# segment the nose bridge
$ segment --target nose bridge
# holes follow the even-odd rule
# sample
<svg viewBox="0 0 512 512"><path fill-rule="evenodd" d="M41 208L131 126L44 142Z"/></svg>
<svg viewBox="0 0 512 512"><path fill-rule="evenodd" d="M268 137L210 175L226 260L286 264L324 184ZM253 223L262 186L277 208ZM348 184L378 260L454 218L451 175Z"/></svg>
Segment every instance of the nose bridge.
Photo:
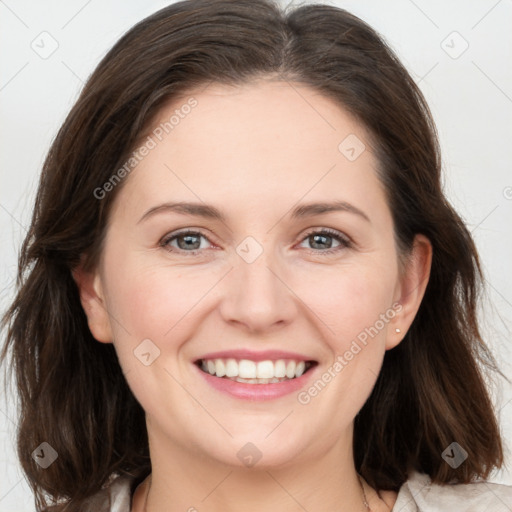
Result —
<svg viewBox="0 0 512 512"><path fill-rule="evenodd" d="M289 321L294 310L292 294L283 281L281 275L279 262L275 251L271 246L272 236L261 242L250 236L244 239L237 247L234 267L230 274L227 284L226 296L224 298L222 312L226 321L243 323L252 330L264 330L278 323L285 323Z"/></svg>

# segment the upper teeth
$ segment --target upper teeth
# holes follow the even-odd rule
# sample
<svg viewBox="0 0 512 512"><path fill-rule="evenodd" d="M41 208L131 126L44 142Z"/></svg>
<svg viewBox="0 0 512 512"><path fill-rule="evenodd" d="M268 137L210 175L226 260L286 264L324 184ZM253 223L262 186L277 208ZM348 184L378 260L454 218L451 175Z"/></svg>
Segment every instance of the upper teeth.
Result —
<svg viewBox="0 0 512 512"><path fill-rule="evenodd" d="M201 365L203 370L218 377L238 377L246 379L250 379L259 378L264 379L281 378L286 377L290 379L301 376L304 372L306 368L306 361L284 360L280 359L275 361L267 360L257 362L245 359L239 360L231 359L224 359L202 360Z"/></svg>

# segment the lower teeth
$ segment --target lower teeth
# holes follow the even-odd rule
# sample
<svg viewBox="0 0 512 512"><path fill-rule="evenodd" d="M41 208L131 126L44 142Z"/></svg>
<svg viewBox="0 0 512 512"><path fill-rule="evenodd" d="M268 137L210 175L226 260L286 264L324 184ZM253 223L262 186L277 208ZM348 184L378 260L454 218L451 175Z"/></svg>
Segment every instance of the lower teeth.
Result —
<svg viewBox="0 0 512 512"><path fill-rule="evenodd" d="M224 378L241 383L260 384L277 383L289 380L293 380L286 377L280 378L258 378L246 379L238 377L225 377L225 376L221 378Z"/></svg>

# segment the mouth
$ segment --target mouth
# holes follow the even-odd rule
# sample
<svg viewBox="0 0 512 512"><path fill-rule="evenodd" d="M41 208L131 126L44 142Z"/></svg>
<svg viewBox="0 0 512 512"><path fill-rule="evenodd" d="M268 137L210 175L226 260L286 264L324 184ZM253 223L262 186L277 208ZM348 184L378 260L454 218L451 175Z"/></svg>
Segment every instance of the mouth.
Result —
<svg viewBox="0 0 512 512"><path fill-rule="evenodd" d="M318 364L317 361L311 360L281 359L273 360L269 359L265 360L255 361L248 359L222 358L216 358L212 359L199 359L193 363L203 372L211 376L240 383L257 385L268 384L275 384L292 380L297 379L308 372Z"/></svg>

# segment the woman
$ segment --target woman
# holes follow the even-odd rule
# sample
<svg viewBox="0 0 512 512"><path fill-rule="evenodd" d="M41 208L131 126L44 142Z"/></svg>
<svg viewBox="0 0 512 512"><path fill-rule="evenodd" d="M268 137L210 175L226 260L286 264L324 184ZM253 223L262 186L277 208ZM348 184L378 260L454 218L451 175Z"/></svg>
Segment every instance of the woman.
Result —
<svg viewBox="0 0 512 512"><path fill-rule="evenodd" d="M417 86L382 39L361 20L341 9L323 5L305 6L286 12L270 1L191 0L170 5L138 24L120 40L97 67L54 141L44 166L30 231L20 254L20 290L5 320L13 359L22 405L18 455L35 493L37 510L130 512L256 510L360 511L497 510L512 504L511 488L484 481L503 461L503 447L495 415L478 362L498 370L479 333L475 309L480 276L478 256L469 232L444 197L440 185L440 156L433 120Z"/></svg>

